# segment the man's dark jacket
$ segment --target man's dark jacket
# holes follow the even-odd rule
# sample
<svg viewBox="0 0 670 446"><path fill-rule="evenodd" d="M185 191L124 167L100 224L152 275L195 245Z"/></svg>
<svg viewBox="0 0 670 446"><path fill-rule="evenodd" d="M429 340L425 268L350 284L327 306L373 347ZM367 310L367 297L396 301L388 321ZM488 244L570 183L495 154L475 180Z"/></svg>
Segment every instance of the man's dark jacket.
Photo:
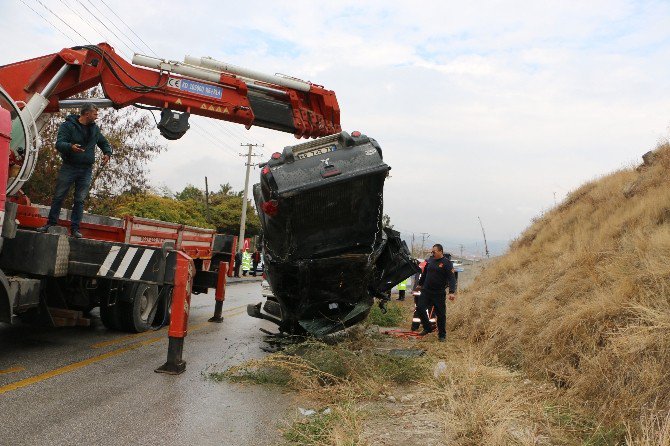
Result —
<svg viewBox="0 0 670 446"><path fill-rule="evenodd" d="M449 293L456 293L456 280L454 268L452 263L445 255L440 259L428 258L422 274L419 280L419 285L423 286L421 290L430 293L444 293L448 285Z"/></svg>
<svg viewBox="0 0 670 446"><path fill-rule="evenodd" d="M112 150L110 144L102 134L97 124L93 123L86 126L82 125L79 121L79 115L72 114L67 117L64 123L59 126L56 148L60 153L64 163L77 166L91 166L95 161L95 149L96 145L107 155L112 155ZM86 151L78 153L72 150L71 144L79 144Z"/></svg>

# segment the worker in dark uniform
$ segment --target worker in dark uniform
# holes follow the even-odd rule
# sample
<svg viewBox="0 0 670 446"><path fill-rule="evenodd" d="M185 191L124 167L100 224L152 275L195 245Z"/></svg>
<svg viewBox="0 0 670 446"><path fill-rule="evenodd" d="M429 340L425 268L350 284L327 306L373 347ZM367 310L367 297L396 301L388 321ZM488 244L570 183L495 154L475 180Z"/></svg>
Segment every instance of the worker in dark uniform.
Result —
<svg viewBox="0 0 670 446"><path fill-rule="evenodd" d="M431 333L433 329L428 318L428 309L432 306L434 306L437 317L438 340L442 342L446 340L446 288L449 287L449 301L455 300L456 286L456 281L454 268L452 263L444 254L443 247L439 244L435 244L432 249L432 256L428 259L416 289L421 291L418 301L418 306L417 311L424 329L420 334L425 335Z"/></svg>
<svg viewBox="0 0 670 446"><path fill-rule="evenodd" d="M257 247L256 249L252 255L252 269L251 273L252 277L257 275L256 273L258 265L261 261L261 254Z"/></svg>
<svg viewBox="0 0 670 446"><path fill-rule="evenodd" d="M234 261L234 277L240 277L240 269L242 262L242 253L243 252L239 251L235 254Z"/></svg>

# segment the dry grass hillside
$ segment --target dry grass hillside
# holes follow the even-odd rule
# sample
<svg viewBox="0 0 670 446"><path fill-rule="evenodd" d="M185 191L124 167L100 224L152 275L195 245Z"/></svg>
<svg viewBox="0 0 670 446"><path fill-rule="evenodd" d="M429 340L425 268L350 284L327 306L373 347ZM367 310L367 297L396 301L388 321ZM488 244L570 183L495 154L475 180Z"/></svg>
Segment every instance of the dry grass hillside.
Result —
<svg viewBox="0 0 670 446"><path fill-rule="evenodd" d="M622 170L584 185L569 195L565 202L536 220L513 244L508 254L491 263L451 308L448 321L450 329L474 342L508 366L539 379L549 378L571 400L607 423L628 425L641 438L657 438L648 444L670 439L666 416L670 407L670 144L664 143L640 167Z"/></svg>

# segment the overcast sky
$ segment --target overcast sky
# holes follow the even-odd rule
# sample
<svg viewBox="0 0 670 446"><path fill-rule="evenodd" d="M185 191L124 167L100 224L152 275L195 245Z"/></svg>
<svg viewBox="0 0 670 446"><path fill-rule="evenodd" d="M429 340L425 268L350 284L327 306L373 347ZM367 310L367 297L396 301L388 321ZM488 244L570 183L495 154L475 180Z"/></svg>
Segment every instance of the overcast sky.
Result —
<svg viewBox="0 0 670 446"><path fill-rule="evenodd" d="M465 243L467 250L481 249L478 215L483 220L489 239L506 242L519 234L537 216L584 182L633 163L667 136L670 122L670 1L508 1L472 2L430 1L409 3L405 1L256 1L234 2L218 1L0 0L2 16L0 65L54 52L77 43L108 41L127 59L136 51L180 61L184 55L207 56L270 73L283 73L315 82L337 92L344 130L359 130L379 140L392 171L385 188L385 211L403 232L430 233L430 242ZM150 165L153 184L179 190L189 183L204 187L204 175L211 185L230 183L239 190L244 186L244 164L239 143L264 143L263 156L297 142L291 135L194 118L195 126L182 140L173 143ZM94 12L109 29L91 16Z"/></svg>

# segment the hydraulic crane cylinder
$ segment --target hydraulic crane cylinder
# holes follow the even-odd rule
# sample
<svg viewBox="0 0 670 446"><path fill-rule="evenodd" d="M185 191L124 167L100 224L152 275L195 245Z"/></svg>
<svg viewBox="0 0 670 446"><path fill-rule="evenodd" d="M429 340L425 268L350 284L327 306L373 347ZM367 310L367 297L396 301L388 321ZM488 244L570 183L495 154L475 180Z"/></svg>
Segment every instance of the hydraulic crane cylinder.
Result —
<svg viewBox="0 0 670 446"><path fill-rule="evenodd" d="M187 64L202 67L207 69L229 73L271 84L278 85L300 91L309 92L311 87L309 83L301 80L272 75L246 68L240 67L208 57L201 58L187 55L183 61Z"/></svg>
<svg viewBox="0 0 670 446"><path fill-rule="evenodd" d="M173 61L167 61L158 58L136 54L134 54L132 61L133 64L155 69L159 69L170 72L194 78L208 81L218 83L220 82L221 76L218 72L208 69L186 65Z"/></svg>

